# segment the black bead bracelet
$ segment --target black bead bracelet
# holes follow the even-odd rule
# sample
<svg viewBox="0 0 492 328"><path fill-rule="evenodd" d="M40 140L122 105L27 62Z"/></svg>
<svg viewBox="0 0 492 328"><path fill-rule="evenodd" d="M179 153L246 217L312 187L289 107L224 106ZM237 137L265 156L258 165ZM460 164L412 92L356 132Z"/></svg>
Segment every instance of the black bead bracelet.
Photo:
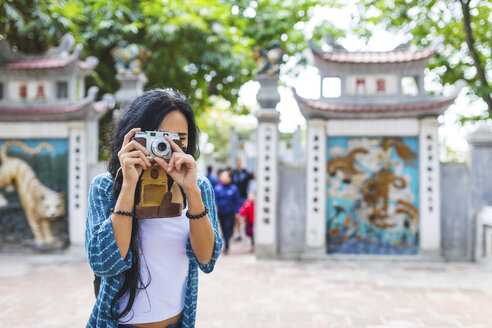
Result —
<svg viewBox="0 0 492 328"><path fill-rule="evenodd" d="M209 211L207 206L203 206L205 207L205 210L201 213L197 215L192 215L188 212L190 211L186 211L186 217L189 219L198 219L202 217L203 217L208 214L208 210Z"/></svg>
<svg viewBox="0 0 492 328"><path fill-rule="evenodd" d="M133 217L134 216L134 212L130 212L119 210L112 208L111 207L111 212L114 213L122 215L129 216Z"/></svg>

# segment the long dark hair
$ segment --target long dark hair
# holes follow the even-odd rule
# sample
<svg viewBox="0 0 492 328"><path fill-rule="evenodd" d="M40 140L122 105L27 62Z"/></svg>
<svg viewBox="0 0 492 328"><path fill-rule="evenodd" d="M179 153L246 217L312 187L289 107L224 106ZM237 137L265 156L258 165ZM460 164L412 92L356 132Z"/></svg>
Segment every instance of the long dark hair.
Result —
<svg viewBox="0 0 492 328"><path fill-rule="evenodd" d="M114 193L113 197L118 198L121 188L124 176L120 173L116 178L117 171L121 166L117 153L121 150L125 135L133 128L141 128L141 131L145 131L156 130L166 115L175 110L179 110L186 118L188 126L188 143L185 153L192 155L195 159L199 157L198 140L198 128L196 124L193 111L189 105L180 94L171 89L156 89L146 92L134 100L131 106L125 111L120 120L115 131L113 141L111 148L111 154L108 163L108 170L114 178ZM146 285L142 288L138 284L141 280L140 272L139 249L138 221L133 217L130 247L132 254L132 267L122 273L124 279L123 283L111 303L111 319L117 320L129 313L133 305L137 290L138 289L145 289ZM128 303L123 312L115 314L113 310L117 302L125 293L129 293L129 298ZM135 196L135 205L139 200L139 185L137 185Z"/></svg>

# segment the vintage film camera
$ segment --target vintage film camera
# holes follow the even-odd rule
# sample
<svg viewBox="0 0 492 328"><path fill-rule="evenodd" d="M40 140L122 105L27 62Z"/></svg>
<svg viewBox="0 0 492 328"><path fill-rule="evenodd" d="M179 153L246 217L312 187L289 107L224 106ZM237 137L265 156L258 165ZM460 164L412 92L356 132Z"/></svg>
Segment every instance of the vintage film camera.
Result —
<svg viewBox="0 0 492 328"><path fill-rule="evenodd" d="M154 158L161 157L168 163L171 158L173 151L170 144L164 137L169 136L179 147L183 149L182 143L178 135L167 132L159 131L144 131L136 133L132 139L143 145L150 154L146 156L153 165L142 172L140 179L140 200L135 209L135 218L146 219L180 216L183 204L172 203L172 197L171 188L174 181L165 171L161 166L156 164Z"/></svg>
<svg viewBox="0 0 492 328"><path fill-rule="evenodd" d="M142 131L140 132L136 132L135 135L132 139L143 145L150 154L146 156L152 164L154 161L154 157L160 157L168 162L171 158L173 152L171 146L168 141L164 138L167 134L176 144L182 148L182 144L179 135L161 131Z"/></svg>

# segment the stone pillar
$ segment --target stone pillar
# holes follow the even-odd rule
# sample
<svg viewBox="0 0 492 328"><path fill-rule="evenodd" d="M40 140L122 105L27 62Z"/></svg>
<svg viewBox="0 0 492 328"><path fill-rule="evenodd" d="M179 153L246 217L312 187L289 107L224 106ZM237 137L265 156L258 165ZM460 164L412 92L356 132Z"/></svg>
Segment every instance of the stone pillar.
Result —
<svg viewBox="0 0 492 328"><path fill-rule="evenodd" d="M327 136L326 129L326 121L321 119L309 119L307 122L307 173L306 178L307 182L306 221L306 245L305 256L309 257L311 255L316 257L326 253L326 156L326 140Z"/></svg>
<svg viewBox="0 0 492 328"><path fill-rule="evenodd" d="M93 165L98 163L99 158L99 148L98 150L99 144L99 121L87 121L86 129L87 141L87 161L89 165Z"/></svg>
<svg viewBox="0 0 492 328"><path fill-rule="evenodd" d="M86 124L82 121L73 121L68 123L69 135L69 150L68 163L69 167L68 174L68 193L69 235L71 244L78 245L84 245L84 239L88 193L88 184L87 171L88 167L87 162L87 145Z"/></svg>
<svg viewBox="0 0 492 328"><path fill-rule="evenodd" d="M422 255L441 256L441 232L440 209L440 185L439 181L440 175L440 168L438 146L438 136L437 132L438 126L437 118L433 117L420 119L419 143L420 147L419 158L419 189L420 205L419 209L420 217L420 250Z"/></svg>
<svg viewBox="0 0 492 328"><path fill-rule="evenodd" d="M278 146L279 134L278 130L279 114L275 108L277 104L280 100L280 96L277 90L279 75L257 75L257 79L261 86L257 96L260 107L256 114L259 123L257 131L257 188L255 210L255 250L257 258L272 258L277 256L277 222L278 168Z"/></svg>

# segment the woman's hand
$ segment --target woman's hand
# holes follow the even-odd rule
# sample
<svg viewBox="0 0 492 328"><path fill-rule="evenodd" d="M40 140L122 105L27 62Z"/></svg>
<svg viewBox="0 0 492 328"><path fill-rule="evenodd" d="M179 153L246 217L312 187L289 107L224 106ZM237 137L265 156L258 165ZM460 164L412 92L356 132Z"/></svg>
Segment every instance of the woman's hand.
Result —
<svg viewBox="0 0 492 328"><path fill-rule="evenodd" d="M128 184L126 185L135 187L143 170L152 165L149 161L146 156L148 153L142 145L135 141L130 139L135 135L136 132L142 130L139 128L134 128L127 133L124 138L123 144L121 149L118 153L118 156L122 170L123 176L123 184Z"/></svg>
<svg viewBox="0 0 492 328"><path fill-rule="evenodd" d="M179 185L186 191L190 191L194 190L198 188L197 181L197 170L196 163L195 159L191 155L184 153L182 149L168 136L165 136L166 140L168 141L171 146L173 153L168 164L163 158L155 157L155 161L165 169L166 171L173 179Z"/></svg>

